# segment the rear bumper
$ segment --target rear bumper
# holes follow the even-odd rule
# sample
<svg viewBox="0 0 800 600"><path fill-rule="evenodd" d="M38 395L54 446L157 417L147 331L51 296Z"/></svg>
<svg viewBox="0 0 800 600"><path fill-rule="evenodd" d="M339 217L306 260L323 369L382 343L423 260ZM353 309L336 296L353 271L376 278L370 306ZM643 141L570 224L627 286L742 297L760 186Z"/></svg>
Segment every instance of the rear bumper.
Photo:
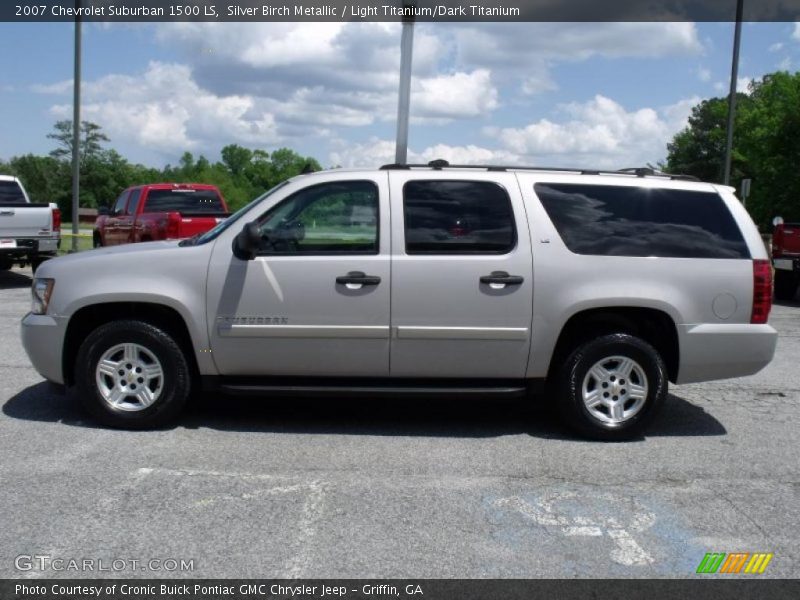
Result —
<svg viewBox="0 0 800 600"><path fill-rule="evenodd" d="M773 265L776 271L787 272L792 272L796 274L800 274L800 257L775 257L773 260Z"/></svg>
<svg viewBox="0 0 800 600"><path fill-rule="evenodd" d="M702 324L700 325L683 325L678 327L680 354L680 364L676 383L688 383L754 375L770 363L774 355L778 336L777 331L769 325L737 324Z"/></svg>
<svg viewBox="0 0 800 600"><path fill-rule="evenodd" d="M23 319L21 325L21 337L23 346L36 371L46 379L56 384L64 384L64 378L62 370L62 350L68 319L64 317L55 317L48 315L36 315L29 313Z"/></svg>
<svg viewBox="0 0 800 600"><path fill-rule="evenodd" d="M15 260L17 259L41 255L54 255L57 253L60 239L59 237L48 237L46 238L12 238L15 242L15 247L4 247L0 246L0 257L10 258Z"/></svg>

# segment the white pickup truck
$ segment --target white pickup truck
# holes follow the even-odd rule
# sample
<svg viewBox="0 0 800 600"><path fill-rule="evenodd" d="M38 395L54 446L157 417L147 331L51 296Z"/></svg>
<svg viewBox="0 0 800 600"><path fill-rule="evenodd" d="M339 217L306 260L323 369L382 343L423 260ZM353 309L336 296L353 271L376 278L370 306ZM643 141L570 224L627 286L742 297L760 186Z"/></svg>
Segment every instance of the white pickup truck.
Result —
<svg viewBox="0 0 800 600"><path fill-rule="evenodd" d="M30 264L34 271L44 260L56 256L60 242L61 213L56 204L35 204L31 202L21 182L15 177L0 174L0 271L8 270L15 264L22 266Z"/></svg>

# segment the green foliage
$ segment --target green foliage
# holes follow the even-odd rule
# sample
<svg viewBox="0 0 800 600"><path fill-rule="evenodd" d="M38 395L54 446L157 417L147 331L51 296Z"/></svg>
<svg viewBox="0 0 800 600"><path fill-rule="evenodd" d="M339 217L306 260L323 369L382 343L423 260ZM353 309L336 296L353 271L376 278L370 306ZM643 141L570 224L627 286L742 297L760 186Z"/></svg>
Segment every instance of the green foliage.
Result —
<svg viewBox="0 0 800 600"><path fill-rule="evenodd" d="M263 150L253 150L233 144L225 146L221 152L222 161L213 163L203 156L196 157L188 151L182 155L177 166L168 165L162 169L150 168L130 162L114 150L104 148L103 144L110 141L99 125L89 122L81 122L81 159L80 206L94 208L112 203L122 190L133 185L162 182L171 183L204 183L219 186L230 209L235 210L282 181L301 173L307 164L316 171L322 169L315 159L302 156L287 148L278 149L271 155ZM71 187L72 121L59 121L47 137L56 141L57 147L47 156L26 155L13 157L9 162L0 162L0 173L15 175L21 179L33 202L56 202L66 216L71 214L72 200Z"/></svg>
<svg viewBox="0 0 800 600"><path fill-rule="evenodd" d="M800 221L800 177L796 174L800 160L800 73L775 72L751 84L749 95L738 94L732 159L731 184L739 188L743 178L752 178L751 196L747 200L747 207L754 219L763 229L767 228L773 217L780 214L787 221ZM668 147L667 171L695 175L705 181L722 182L728 107L728 98L713 98L702 102L693 108L688 127L676 135Z"/></svg>

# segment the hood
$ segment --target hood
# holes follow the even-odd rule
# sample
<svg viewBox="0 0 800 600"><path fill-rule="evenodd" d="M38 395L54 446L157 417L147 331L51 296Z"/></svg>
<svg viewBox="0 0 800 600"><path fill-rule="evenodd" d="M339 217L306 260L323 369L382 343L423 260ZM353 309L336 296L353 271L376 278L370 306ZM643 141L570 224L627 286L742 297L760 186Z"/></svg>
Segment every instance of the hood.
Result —
<svg viewBox="0 0 800 600"><path fill-rule="evenodd" d="M45 261L36 272L38 277L52 277L59 271L65 269L70 271L77 270L88 272L95 269L118 268L120 264L124 264L139 267L149 267L155 271L162 259L166 259L177 254L203 247L193 246L179 247L179 240L160 241L128 244L109 247L103 247L77 253L65 255Z"/></svg>

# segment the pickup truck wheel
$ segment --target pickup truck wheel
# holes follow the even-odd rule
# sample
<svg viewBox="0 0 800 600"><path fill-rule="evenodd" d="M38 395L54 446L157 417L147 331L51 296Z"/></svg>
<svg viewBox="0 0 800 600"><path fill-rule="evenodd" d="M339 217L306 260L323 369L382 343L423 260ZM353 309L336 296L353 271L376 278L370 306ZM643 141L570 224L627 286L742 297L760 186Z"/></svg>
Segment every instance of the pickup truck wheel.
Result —
<svg viewBox="0 0 800 600"><path fill-rule="evenodd" d="M558 377L559 410L568 425L587 438L610 441L630 439L638 436L659 409L667 395L668 383L665 364L657 351L647 342L628 334L610 334L584 343L569 356Z"/></svg>
<svg viewBox="0 0 800 600"><path fill-rule="evenodd" d="M157 327L141 321L126 320L112 322L98 327L86 339L79 350L76 362L75 382L80 399L87 410L102 423L111 427L142 429L164 426L177 417L185 404L190 390L190 370L182 350L170 335Z"/></svg>
<svg viewBox="0 0 800 600"><path fill-rule="evenodd" d="M774 280L774 292L776 299L784 301L789 301L793 300L798 288L798 280L793 272L787 272L776 270Z"/></svg>

